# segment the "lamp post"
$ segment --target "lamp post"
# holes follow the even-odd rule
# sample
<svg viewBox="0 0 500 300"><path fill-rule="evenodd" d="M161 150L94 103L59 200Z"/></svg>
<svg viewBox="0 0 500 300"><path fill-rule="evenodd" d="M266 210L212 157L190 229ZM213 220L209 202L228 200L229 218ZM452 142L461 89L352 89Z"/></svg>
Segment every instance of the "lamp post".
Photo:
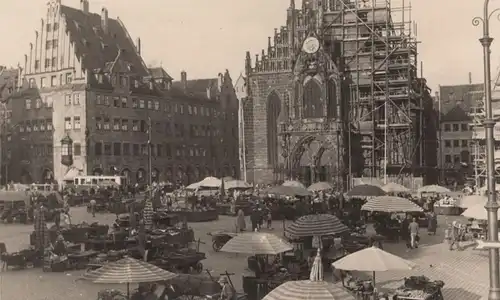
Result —
<svg viewBox="0 0 500 300"><path fill-rule="evenodd" d="M471 21L474 26L482 25L483 31L483 35L479 40L483 48L484 80L485 114L485 118L483 124L485 128L487 177L488 200L485 206L488 213L488 240L498 244L498 212L499 206L496 199L495 179L495 169L494 154L495 150L494 137L494 127L495 123L492 112L491 75L490 47L493 40L489 34L489 22L493 14L499 11L497 8L490 13L488 8L489 0L485 0L484 3L483 17L476 17ZM500 300L499 248L489 248L489 256L490 286L488 300Z"/></svg>

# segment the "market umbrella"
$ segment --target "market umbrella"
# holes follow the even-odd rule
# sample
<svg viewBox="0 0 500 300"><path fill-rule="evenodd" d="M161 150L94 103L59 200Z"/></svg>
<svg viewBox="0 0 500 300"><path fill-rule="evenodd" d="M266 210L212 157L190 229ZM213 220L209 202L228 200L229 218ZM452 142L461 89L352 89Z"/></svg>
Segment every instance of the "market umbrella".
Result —
<svg viewBox="0 0 500 300"><path fill-rule="evenodd" d="M288 196L292 197L299 196L311 196L312 194L311 192L306 189L302 187L298 187L286 186L280 185L282 186L275 186L268 189L266 191L267 194L274 194L284 196Z"/></svg>
<svg viewBox="0 0 500 300"><path fill-rule="evenodd" d="M392 196L377 196L379 197L370 198L361 208L362 211L381 212L393 213L416 212L423 212L423 209L419 206L411 201L405 198Z"/></svg>
<svg viewBox="0 0 500 300"><path fill-rule="evenodd" d="M130 284L138 283L155 282L169 280L176 277L178 275L165 270L164 270L149 263L129 257L126 257L115 262L111 262L96 270L85 273L83 278L94 282L94 283L117 284L127 283L127 297L130 298Z"/></svg>
<svg viewBox="0 0 500 300"><path fill-rule="evenodd" d="M405 193L410 192L410 189L409 189L404 186L397 183L390 182L382 187L383 190L388 193Z"/></svg>
<svg viewBox="0 0 500 300"><path fill-rule="evenodd" d="M486 196L478 195L470 195L462 198L458 201L460 207L463 208L468 208L479 204L485 205L487 201L488 200Z"/></svg>
<svg viewBox="0 0 500 300"><path fill-rule="evenodd" d="M467 218L470 218L478 220L486 220L488 219L488 215L485 207L486 203L487 202L480 204L476 204L472 206L467 208L461 215ZM500 220L500 214L497 219Z"/></svg>
<svg viewBox="0 0 500 300"><path fill-rule="evenodd" d="M451 192L448 188L437 185L429 185L421 187L416 191L419 193L441 193L441 194L445 193L449 193Z"/></svg>
<svg viewBox="0 0 500 300"><path fill-rule="evenodd" d="M233 180L225 182L225 189L229 190L232 189L247 189L252 188L252 185L251 185L246 182L242 180Z"/></svg>
<svg viewBox="0 0 500 300"><path fill-rule="evenodd" d="M190 190L195 190L199 188L201 183L202 182L195 182L197 183L193 183L187 186L185 189Z"/></svg>
<svg viewBox="0 0 500 300"><path fill-rule="evenodd" d="M285 232L290 236L294 238L306 237L311 236L315 236L336 235L348 232L349 228L342 223L338 218L332 215L326 214L319 214L315 215L308 215L300 217L296 221L286 228Z"/></svg>
<svg viewBox="0 0 500 300"><path fill-rule="evenodd" d="M308 190L311 191L324 191L333 189L333 187L330 183L326 182L317 182L308 187Z"/></svg>
<svg viewBox="0 0 500 300"><path fill-rule="evenodd" d="M349 191L346 195L349 197L370 197L381 196L386 195L386 193L381 187L373 185L369 185L365 184L364 185L360 185L356 186Z"/></svg>
<svg viewBox="0 0 500 300"><path fill-rule="evenodd" d="M312 266L309 280L293 281L289 281L282 284L273 290L262 299L264 300L355 300L355 297L344 289L341 285L323 281L323 268L320 255L320 251L318 250L317 255Z"/></svg>
<svg viewBox="0 0 500 300"><path fill-rule="evenodd" d="M281 185L289 187L293 187L304 188L305 190L305 187L301 182L297 181L286 181Z"/></svg>
<svg viewBox="0 0 500 300"><path fill-rule="evenodd" d="M251 254L256 255L275 255L292 250L293 250L293 246L279 237L270 233L256 232L251 232L247 233L241 233L229 240L221 249L222 252Z"/></svg>
<svg viewBox="0 0 500 300"><path fill-rule="evenodd" d="M220 188L221 184L222 184L222 180L214 177L207 177L198 183L200 187L215 188Z"/></svg>
<svg viewBox="0 0 500 300"><path fill-rule="evenodd" d="M375 272L393 271L402 270L410 270L417 266L412 262L399 257L376 247L370 247L350 254L332 263L332 266L340 270L359 271L368 271L373 272L373 282L375 285Z"/></svg>
<svg viewBox="0 0 500 300"><path fill-rule="evenodd" d="M366 178L361 177L363 178L356 178L353 180L353 184L354 186L361 185L372 185L380 187L381 187L385 184L383 182L377 179L373 178Z"/></svg>

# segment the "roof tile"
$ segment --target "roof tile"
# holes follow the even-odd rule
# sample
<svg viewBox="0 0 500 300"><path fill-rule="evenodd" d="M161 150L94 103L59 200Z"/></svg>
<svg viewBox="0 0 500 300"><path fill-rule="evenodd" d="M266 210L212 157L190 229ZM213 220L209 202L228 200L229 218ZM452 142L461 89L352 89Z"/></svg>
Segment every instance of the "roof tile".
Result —
<svg viewBox="0 0 500 300"><path fill-rule="evenodd" d="M148 76L149 72L137 50L126 29L122 22L118 19L109 18L108 23L109 30L107 34L102 30L101 23L101 15L93 13L85 13L81 10L66 6L61 5L61 13L66 17L66 25L72 41L75 45L77 56L83 57L83 67L91 70L104 69L107 63L111 63L115 61L119 52L121 51L120 59L131 65L134 73L139 76Z"/></svg>

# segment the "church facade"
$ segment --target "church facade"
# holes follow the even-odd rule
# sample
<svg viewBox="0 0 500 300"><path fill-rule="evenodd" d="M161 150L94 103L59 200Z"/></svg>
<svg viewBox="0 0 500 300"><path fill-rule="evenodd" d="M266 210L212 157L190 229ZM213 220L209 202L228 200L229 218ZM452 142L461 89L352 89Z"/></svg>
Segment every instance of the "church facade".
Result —
<svg viewBox="0 0 500 300"><path fill-rule="evenodd" d="M406 24L394 23L389 3L350 2L346 0L305 0L299 10L292 0L288 9L286 25L274 30L274 37L268 37L268 47L253 58L248 51L246 57L246 74L247 97L244 103L244 115L246 167L248 180L257 183L271 183L293 178L307 184L320 181L328 181L346 189L355 177L390 178L392 182L404 178L419 177L435 165L436 147L435 135L422 129L432 125L432 100L425 80L417 77L416 56L416 42Z"/></svg>

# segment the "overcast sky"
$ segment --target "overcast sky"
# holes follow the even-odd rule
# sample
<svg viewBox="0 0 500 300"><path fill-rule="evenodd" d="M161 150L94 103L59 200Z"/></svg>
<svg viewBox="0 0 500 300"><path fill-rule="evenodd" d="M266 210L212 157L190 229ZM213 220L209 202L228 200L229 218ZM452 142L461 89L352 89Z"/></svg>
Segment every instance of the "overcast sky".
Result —
<svg viewBox="0 0 500 300"><path fill-rule="evenodd" d="M90 11L99 13L103 6L108 8L110 17L120 17L134 39L140 35L142 42L142 52L147 64L161 64L175 79L179 79L181 70L186 70L189 79L214 77L220 72L229 69L234 80L243 71L245 52L250 49L252 57L267 45L267 37L273 34L275 28L285 24L286 10L291 0L143 0L139 1L123 0L90 0ZM471 21L474 16L482 13L483 0L412 0L412 19L418 23L419 51L419 60L424 62L423 72L432 89L436 89L438 85L468 83L468 73L472 72L472 82L482 82L482 51L478 39L482 33L481 28L473 27ZM14 66L23 59L23 55L29 51L29 43L34 42L35 30L39 30L41 17L46 13L46 0L17 0L15 1L3 1L0 11L0 65ZM500 62L500 22L493 17L492 22L492 37L498 37L498 41L494 41L492 49L492 76L496 77L497 67ZM79 7L79 0L61 0L64 5ZM500 0L492 0L490 5L491 9L500 8ZM404 2L407 6L410 0L393 0L392 5L397 6Z"/></svg>

